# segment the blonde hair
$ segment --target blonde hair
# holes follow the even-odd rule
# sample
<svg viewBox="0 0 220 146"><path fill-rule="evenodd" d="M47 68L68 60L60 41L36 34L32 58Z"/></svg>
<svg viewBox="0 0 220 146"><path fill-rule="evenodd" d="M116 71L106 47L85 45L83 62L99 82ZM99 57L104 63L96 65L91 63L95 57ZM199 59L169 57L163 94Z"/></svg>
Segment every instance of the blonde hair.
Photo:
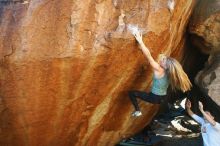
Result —
<svg viewBox="0 0 220 146"><path fill-rule="evenodd" d="M166 70L170 81L171 89L174 90L177 88L178 89L182 90L184 92L189 91L192 86L192 85L187 75L184 71L182 67L179 62L175 59L170 57L167 57L166 60L166 68L167 66Z"/></svg>

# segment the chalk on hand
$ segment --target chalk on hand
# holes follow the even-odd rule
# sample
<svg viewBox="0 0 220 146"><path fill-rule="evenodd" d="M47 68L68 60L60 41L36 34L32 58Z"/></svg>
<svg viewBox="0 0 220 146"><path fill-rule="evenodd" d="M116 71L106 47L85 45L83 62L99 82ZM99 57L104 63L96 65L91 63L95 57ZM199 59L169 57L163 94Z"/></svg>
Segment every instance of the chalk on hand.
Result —
<svg viewBox="0 0 220 146"><path fill-rule="evenodd" d="M175 1L173 0L169 0L168 2L168 6L171 11L173 10L175 5Z"/></svg>
<svg viewBox="0 0 220 146"><path fill-rule="evenodd" d="M134 35L138 33L138 32L142 32L141 31L138 27L137 25L128 24L127 27L128 30Z"/></svg>

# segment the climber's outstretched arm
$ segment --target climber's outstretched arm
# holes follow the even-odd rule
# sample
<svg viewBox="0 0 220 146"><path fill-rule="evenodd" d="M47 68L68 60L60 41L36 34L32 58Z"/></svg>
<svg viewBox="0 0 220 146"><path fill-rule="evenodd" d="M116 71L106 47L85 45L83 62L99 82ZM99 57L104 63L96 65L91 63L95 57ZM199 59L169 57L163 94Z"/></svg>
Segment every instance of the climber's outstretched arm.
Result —
<svg viewBox="0 0 220 146"><path fill-rule="evenodd" d="M155 70L160 72L164 70L163 69L154 59L151 55L151 54L149 50L145 45L142 39L142 34L140 32L136 32L134 35L139 44L142 51L147 58L150 63L150 64L153 68Z"/></svg>

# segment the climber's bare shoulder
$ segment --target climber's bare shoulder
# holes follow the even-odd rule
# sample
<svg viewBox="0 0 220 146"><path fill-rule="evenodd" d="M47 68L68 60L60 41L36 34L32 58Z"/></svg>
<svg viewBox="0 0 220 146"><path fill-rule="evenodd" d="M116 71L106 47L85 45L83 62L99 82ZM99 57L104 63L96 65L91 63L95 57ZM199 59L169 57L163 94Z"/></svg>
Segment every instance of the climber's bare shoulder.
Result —
<svg viewBox="0 0 220 146"><path fill-rule="evenodd" d="M159 79L160 78L162 78L165 74L165 70L161 67L159 67L159 68L155 70L154 68L153 72L155 77Z"/></svg>

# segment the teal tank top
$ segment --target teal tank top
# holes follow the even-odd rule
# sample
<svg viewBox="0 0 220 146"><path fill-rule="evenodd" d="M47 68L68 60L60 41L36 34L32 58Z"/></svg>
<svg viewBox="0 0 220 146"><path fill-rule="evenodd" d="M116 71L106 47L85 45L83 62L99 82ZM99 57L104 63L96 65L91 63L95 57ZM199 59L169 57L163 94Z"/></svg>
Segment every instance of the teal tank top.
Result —
<svg viewBox="0 0 220 146"><path fill-rule="evenodd" d="M167 76L166 74L161 78L157 79L157 77L156 79L154 74L153 77L153 84L151 90L152 93L156 95L160 95L162 96L167 94L167 89L169 85L169 81Z"/></svg>

